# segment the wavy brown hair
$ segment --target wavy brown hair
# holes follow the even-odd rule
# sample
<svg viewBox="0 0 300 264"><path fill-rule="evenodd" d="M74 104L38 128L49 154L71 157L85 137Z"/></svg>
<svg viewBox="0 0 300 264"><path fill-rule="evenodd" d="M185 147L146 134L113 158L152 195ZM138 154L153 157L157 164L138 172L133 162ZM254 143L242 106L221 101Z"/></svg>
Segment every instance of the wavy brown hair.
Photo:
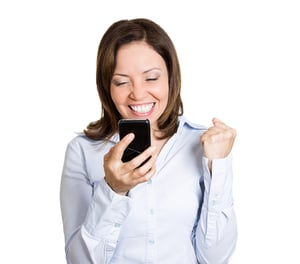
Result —
<svg viewBox="0 0 300 264"><path fill-rule="evenodd" d="M115 68L117 52L122 45L127 44L133 41L144 41L154 49L164 60L168 71L169 91L169 96L167 106L164 112L158 119L158 127L162 136L159 138L166 138L170 137L177 131L178 123L178 116L183 114L183 106L180 93L181 87L181 72L176 50L171 40L166 32L157 24L149 19L139 18L130 20L121 20L112 24L104 34L99 45L97 57L96 80L97 88L101 103L102 110L100 119L90 123L84 131L84 132L90 139L101 140L109 138L118 131L118 122L121 117L114 104L111 97L110 88L111 82Z"/></svg>

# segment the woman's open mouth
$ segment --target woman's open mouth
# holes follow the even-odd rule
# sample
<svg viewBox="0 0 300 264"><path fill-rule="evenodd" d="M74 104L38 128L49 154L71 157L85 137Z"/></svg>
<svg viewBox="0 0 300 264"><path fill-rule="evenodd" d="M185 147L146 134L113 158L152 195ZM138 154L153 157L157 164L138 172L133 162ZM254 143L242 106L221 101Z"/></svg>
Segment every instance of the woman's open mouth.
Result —
<svg viewBox="0 0 300 264"><path fill-rule="evenodd" d="M151 113L154 108L155 103L151 103L147 104L133 105L129 105L129 108L134 112L139 115L146 115Z"/></svg>

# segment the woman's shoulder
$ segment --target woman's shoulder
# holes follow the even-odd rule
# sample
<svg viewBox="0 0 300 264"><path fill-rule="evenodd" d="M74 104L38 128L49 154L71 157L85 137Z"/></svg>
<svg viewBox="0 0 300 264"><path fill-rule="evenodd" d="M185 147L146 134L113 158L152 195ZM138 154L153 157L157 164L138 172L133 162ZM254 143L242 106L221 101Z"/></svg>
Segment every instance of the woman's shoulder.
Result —
<svg viewBox="0 0 300 264"><path fill-rule="evenodd" d="M74 132L73 136L69 142L68 141L68 145L87 145L92 144L98 142L99 144L99 141L93 140L89 138L82 132Z"/></svg>
<svg viewBox="0 0 300 264"><path fill-rule="evenodd" d="M96 140L92 139L87 136L82 132L76 132L72 139L68 142L68 147L80 149L84 151L87 150L91 149L96 150L103 149L106 145L110 145L115 144L115 140L113 136L110 140Z"/></svg>

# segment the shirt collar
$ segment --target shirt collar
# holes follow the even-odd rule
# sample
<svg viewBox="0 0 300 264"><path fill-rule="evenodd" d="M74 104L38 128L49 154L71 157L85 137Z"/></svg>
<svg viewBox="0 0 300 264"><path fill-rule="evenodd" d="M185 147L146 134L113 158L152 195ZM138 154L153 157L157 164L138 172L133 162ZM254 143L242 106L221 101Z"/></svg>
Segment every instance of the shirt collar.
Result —
<svg viewBox="0 0 300 264"><path fill-rule="evenodd" d="M183 129L187 127L187 128L191 129L200 130L207 130L207 127L206 127L202 125L196 124L191 122L184 116L180 116L178 117L179 125L177 131L178 135L179 134L183 131Z"/></svg>

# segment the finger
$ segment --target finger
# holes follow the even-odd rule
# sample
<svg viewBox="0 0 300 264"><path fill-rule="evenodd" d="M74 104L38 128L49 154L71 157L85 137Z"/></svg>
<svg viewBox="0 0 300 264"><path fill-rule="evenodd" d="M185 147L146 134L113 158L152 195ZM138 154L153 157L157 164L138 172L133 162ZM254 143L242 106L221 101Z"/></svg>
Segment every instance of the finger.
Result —
<svg viewBox="0 0 300 264"><path fill-rule="evenodd" d="M228 130L224 128L219 126L211 126L213 127L209 127L206 132L206 134L222 133L223 131Z"/></svg>
<svg viewBox="0 0 300 264"><path fill-rule="evenodd" d="M236 130L233 128L229 127L227 130L227 133L228 137L235 138L237 134Z"/></svg>
<svg viewBox="0 0 300 264"><path fill-rule="evenodd" d="M236 136L236 130L232 128L224 129L217 129L217 128L206 132L200 136L200 140L201 144L203 144L207 142L215 143L218 142L222 142L230 140L234 140Z"/></svg>
<svg viewBox="0 0 300 264"><path fill-rule="evenodd" d="M202 143L207 140L213 136L224 132L224 129L222 128L215 127L211 127L200 136L200 140Z"/></svg>
<svg viewBox="0 0 300 264"><path fill-rule="evenodd" d="M214 117L212 120L213 125L216 127L228 128L227 127L227 125L219 119Z"/></svg>
<svg viewBox="0 0 300 264"><path fill-rule="evenodd" d="M151 146L148 148L136 157L130 161L126 163L126 165L125 166L130 170L136 169L137 168L146 160L154 154L156 148L155 146Z"/></svg>
<svg viewBox="0 0 300 264"><path fill-rule="evenodd" d="M155 165L151 167L146 173L141 175L136 172L138 171L135 171L136 176L137 177L133 178L133 184L136 185L141 183L146 182L153 177L153 174L154 176L156 170Z"/></svg>
<svg viewBox="0 0 300 264"><path fill-rule="evenodd" d="M157 154L155 154L151 156L146 160L146 162L144 161L141 166L140 166L134 170L134 174L133 172L135 178L138 178L146 174L152 169L155 167L156 157L157 159Z"/></svg>
<svg viewBox="0 0 300 264"><path fill-rule="evenodd" d="M129 133L116 144L113 148L114 157L118 158L116 159L121 159L122 156L125 150L129 144L133 141L134 137L135 137L133 133Z"/></svg>
<svg viewBox="0 0 300 264"><path fill-rule="evenodd" d="M217 123L217 125L209 128L207 132L208 135L221 134L228 135L232 135L230 136L235 137L236 135L236 130L233 128L226 125L222 122L221 123Z"/></svg>
<svg viewBox="0 0 300 264"><path fill-rule="evenodd" d="M222 136L223 135L219 133L215 133L213 134L205 135L200 137L200 141L203 145L204 144L208 142L217 142Z"/></svg>

